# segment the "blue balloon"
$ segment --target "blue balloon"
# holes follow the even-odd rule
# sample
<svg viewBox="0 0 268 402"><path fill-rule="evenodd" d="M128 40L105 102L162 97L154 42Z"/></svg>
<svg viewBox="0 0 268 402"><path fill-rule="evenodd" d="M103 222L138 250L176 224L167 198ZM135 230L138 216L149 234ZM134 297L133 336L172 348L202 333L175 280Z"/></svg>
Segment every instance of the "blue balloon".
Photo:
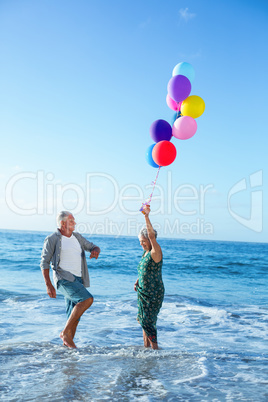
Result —
<svg viewBox="0 0 268 402"><path fill-rule="evenodd" d="M154 162L154 161L152 157L152 153L153 149L156 144L151 144L153 145L149 146L146 152L146 159L149 165L155 168L157 168L160 166L158 165Z"/></svg>
<svg viewBox="0 0 268 402"><path fill-rule="evenodd" d="M173 125L178 118L182 116L181 112L179 111L175 113L173 117L173 119L171 124L173 127Z"/></svg>
<svg viewBox="0 0 268 402"><path fill-rule="evenodd" d="M195 72L191 64L190 64L186 62L181 62L174 67L173 71L172 76L179 75L183 75L188 78L191 83L194 79L195 75Z"/></svg>

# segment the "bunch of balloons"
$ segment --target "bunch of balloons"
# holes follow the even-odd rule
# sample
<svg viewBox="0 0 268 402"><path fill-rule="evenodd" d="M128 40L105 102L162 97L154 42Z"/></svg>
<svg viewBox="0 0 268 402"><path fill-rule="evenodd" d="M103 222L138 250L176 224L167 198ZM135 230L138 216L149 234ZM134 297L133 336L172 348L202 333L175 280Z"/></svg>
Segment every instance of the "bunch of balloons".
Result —
<svg viewBox="0 0 268 402"><path fill-rule="evenodd" d="M167 166L174 162L177 154L176 148L171 141L172 137L183 140L193 137L197 130L197 124L195 119L202 115L205 109L205 104L202 98L196 95L190 95L195 74L192 65L186 62L181 62L174 67L172 77L169 81L167 87L168 93L166 97L166 101L169 108L176 112L175 120L172 127L167 121L160 119L153 122L150 128L150 135L154 142L147 150L146 155L147 162L153 167L158 168L163 166Z"/></svg>

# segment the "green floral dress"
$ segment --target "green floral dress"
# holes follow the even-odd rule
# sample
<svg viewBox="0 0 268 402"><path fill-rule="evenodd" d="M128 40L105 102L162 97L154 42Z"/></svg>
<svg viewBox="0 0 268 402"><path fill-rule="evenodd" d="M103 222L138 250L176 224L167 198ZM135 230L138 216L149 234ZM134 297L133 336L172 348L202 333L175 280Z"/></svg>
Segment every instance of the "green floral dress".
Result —
<svg viewBox="0 0 268 402"><path fill-rule="evenodd" d="M156 328L157 316L161 308L164 297L164 285L162 279L162 268L163 260L157 263L151 258L151 252L148 252L145 256L145 251L138 266L139 282L137 287L138 303L138 310L137 321L139 322L146 334L152 342L157 343L157 330Z"/></svg>

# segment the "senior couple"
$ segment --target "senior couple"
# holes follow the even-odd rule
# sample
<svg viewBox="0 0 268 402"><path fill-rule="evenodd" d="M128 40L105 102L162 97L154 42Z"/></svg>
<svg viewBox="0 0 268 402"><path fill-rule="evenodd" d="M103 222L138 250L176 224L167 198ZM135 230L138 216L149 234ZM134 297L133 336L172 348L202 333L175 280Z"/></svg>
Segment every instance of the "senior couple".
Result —
<svg viewBox="0 0 268 402"><path fill-rule="evenodd" d="M85 251L90 252L90 258L98 258L100 252L100 248L87 240L81 235L74 231L76 223L75 219L71 213L67 211L61 211L57 218L57 224L58 228L56 232L50 235L45 239L41 257L41 267L49 297L56 298L56 288L64 295L66 307L67 321L65 326L60 335L64 345L71 348L76 348L74 338L81 315L93 304L93 296L86 288L90 286L88 270L85 253ZM162 305L164 294L164 287L162 279L162 253L160 245L156 241L157 232L153 229L149 217L150 207L146 206L143 211L145 219L146 227L142 229L139 235L139 241L144 251L140 262L138 266L138 278L134 285L134 289L137 293L138 299L138 312L137 319L143 330L143 334L144 346L154 349L158 349L156 323L158 314ZM54 287L51 281L49 272L50 264L53 270Z"/></svg>

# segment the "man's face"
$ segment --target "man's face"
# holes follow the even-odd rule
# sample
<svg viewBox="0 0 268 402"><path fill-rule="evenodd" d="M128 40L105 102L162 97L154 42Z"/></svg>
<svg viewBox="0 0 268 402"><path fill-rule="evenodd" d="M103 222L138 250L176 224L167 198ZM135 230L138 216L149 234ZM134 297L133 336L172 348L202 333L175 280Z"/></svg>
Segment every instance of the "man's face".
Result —
<svg viewBox="0 0 268 402"><path fill-rule="evenodd" d="M69 214L67 218L63 223L63 227L66 231L73 232L75 229L76 223L74 218L72 214L70 214L70 216Z"/></svg>

